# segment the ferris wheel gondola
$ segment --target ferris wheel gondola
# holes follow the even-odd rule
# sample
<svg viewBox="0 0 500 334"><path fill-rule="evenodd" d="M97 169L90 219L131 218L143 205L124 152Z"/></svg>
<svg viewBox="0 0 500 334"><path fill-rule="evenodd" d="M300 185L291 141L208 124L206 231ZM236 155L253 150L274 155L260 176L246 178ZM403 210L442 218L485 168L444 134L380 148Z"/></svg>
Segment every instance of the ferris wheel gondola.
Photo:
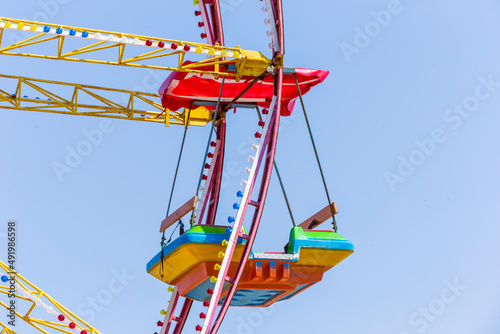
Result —
<svg viewBox="0 0 500 334"><path fill-rule="evenodd" d="M189 218L189 229L171 242L165 244L163 236L161 249L146 266L149 274L172 286L168 288L172 294L163 321L158 322L161 334L182 333L194 302L201 302L207 310L200 314L201 322L195 328L203 334L217 334L230 306L265 307L279 301L289 299L322 280L324 273L353 253L353 244L337 234L335 221L336 207L329 197L325 208L291 230L288 244L283 253L255 253L252 248L260 225L273 169L280 119L290 115L298 99L326 78L328 71L284 67L285 44L282 0L265 0L266 23L270 28L272 59L267 59L262 53L225 45L219 0L195 0L195 16L202 19L198 24L207 43L198 43L13 19L0 18L0 55L21 56L75 62L168 70L172 72L156 94L4 75L0 76L17 82L16 91L0 90L0 108L6 109L134 120L184 126L186 132L190 125L211 126L196 192L192 198L171 214L170 205L160 227L161 234L185 217ZM236 192L233 207L237 213L222 223L217 215L219 204L226 146L226 115L228 110L235 107L257 109L259 117L255 123L255 142L251 147L254 153L249 158L248 176ZM4 31L21 30L34 35L22 41L5 45ZM104 96L110 91L126 95L129 103L119 104ZM116 58L103 60L92 54L107 49L117 50ZM319 225L331 218L334 224L334 230L315 230ZM55 41L58 48L51 54L43 52L48 48L32 49ZM72 88L72 95L64 96L56 88L61 85ZM26 85L43 97L30 97L23 94ZM83 46L67 49L67 39L74 39ZM95 102L82 104L78 97L84 94ZM135 100L145 103L150 110L138 109ZM139 53L130 54L131 47L142 49ZM251 214L246 229L243 224L247 215ZM161 65L152 61L162 59Z"/></svg>

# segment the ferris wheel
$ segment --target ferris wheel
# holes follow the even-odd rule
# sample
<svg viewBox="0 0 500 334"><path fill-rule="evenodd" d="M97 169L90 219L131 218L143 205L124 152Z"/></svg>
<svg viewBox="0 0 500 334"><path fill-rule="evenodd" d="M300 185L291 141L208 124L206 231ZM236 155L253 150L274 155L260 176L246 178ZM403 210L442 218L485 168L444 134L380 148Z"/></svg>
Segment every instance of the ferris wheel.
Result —
<svg viewBox="0 0 500 334"><path fill-rule="evenodd" d="M281 183L275 156L280 118L290 116L298 102L308 120L302 96L327 77L328 71L284 67L284 20L281 0L265 0L263 5L272 55L269 59L259 52L225 45L219 0L193 0L202 43L6 18L0 18L0 55L28 57L62 61L172 71L156 94L0 74L0 78L16 82L16 91L0 90L0 108L14 110L109 118L184 126L184 137L190 125L211 127L202 161L196 191L184 204L171 213L169 201L166 217L160 224L161 247L147 264L147 273L169 285L170 301L157 324L159 334L196 332L217 334L230 306L251 307L265 307L291 298L322 280L323 274L349 256L354 250L352 243L338 234L335 216L337 209L329 194L323 177L326 196L325 207L298 225L289 211L293 227L284 252L257 253L252 250L261 220L273 170ZM226 141L226 120L232 108L245 108L257 111L256 123L248 129L255 139L240 188L234 191L233 215L225 217L218 216L225 151L231 148ZM20 275L10 275L8 265L2 263L2 281L12 283L19 298L30 305L26 314L15 314L42 333L58 332L86 334L99 332ZM197 315L200 323L194 328L187 328L185 324L194 302L200 302L207 310ZM21 41L11 43L5 36L16 29L32 35ZM31 317L31 311L39 307L57 319L52 321ZM179 237L167 240L164 234L169 229L179 229ZM8 324L0 323L1 333L15 333ZM114 55L104 60L98 53L103 50L114 51ZM319 230L318 226L331 219L333 229ZM323 174L311 131L307 122L321 175ZM27 89L37 92L37 97L24 94ZM0 290L6 294L10 289L8 283ZM171 198L178 171L175 172ZM121 96L120 102L110 96ZM183 139L179 159L184 149ZM0 302L7 309L8 303Z"/></svg>

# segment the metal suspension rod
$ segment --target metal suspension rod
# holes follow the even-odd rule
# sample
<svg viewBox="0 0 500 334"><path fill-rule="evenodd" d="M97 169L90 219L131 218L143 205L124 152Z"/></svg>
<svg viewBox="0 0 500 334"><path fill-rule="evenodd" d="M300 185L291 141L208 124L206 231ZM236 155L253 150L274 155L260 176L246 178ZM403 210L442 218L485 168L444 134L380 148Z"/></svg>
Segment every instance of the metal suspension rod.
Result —
<svg viewBox="0 0 500 334"><path fill-rule="evenodd" d="M210 144L215 125L215 123L219 114L220 101L221 99L222 94L225 81L225 76L223 76L220 90L219 95L217 102L213 120L211 128L209 133L205 154L204 159L201 168L196 194L198 194L200 190L202 179L204 169L207 158L208 153L210 148ZM194 216L195 212L193 211L190 222L191 226L193 225L194 221Z"/></svg>
<svg viewBox="0 0 500 334"><path fill-rule="evenodd" d="M328 205L331 211L333 222L333 226L336 233L337 231L337 224L335 218L335 212L333 206L330 204L332 203L330 199L329 192L327 186L322 168L317 150L312 132L308 119L305 107L297 77L295 72L294 76L296 84L304 115L308 129L314 151L319 168L323 183L326 193L328 201Z"/></svg>
<svg viewBox="0 0 500 334"><path fill-rule="evenodd" d="M279 172L278 166L275 160L274 159L273 164L276 172L281 188L288 210L293 226L296 227L296 225L287 194L281 176ZM258 108L257 106L256 110L260 121L262 121L262 117Z"/></svg>
<svg viewBox="0 0 500 334"><path fill-rule="evenodd" d="M296 224L294 218L289 201L285 190L284 185L281 178L278 167L276 161L274 161L273 164L279 181L284 197L288 210L293 226L296 227Z"/></svg>
<svg viewBox="0 0 500 334"><path fill-rule="evenodd" d="M265 75L267 71L266 69L260 76L259 76L253 79L251 83L244 88L242 92L241 92L234 98L228 103L223 106L222 109L224 111L228 111L231 106L235 103L252 87L260 80L263 80L263 78Z"/></svg>
<svg viewBox="0 0 500 334"><path fill-rule="evenodd" d="M175 172L172 186L168 205L166 215L166 217L168 217L171 204L175 187L177 176L181 160L183 152L185 141L186 136L189 125L190 118L191 112L191 106L190 106L186 123L182 142L178 160L176 170ZM161 266L161 276L163 277L164 270L163 265L163 250L165 246L165 231L166 233L165 229L162 234L161 243L161 250L162 254L161 257L162 261Z"/></svg>
<svg viewBox="0 0 500 334"><path fill-rule="evenodd" d="M182 141L181 147L174 177L172 186L168 205L166 215L166 217L168 217L173 195L174 190L176 182L182 156L186 137L187 131L189 126L189 122L191 113L191 107L190 105L187 121L186 123Z"/></svg>
<svg viewBox="0 0 500 334"><path fill-rule="evenodd" d="M219 148L217 153L217 159L215 159L215 168L212 183L211 192L209 196L210 198L210 202L207 209L207 218L204 224L210 225L214 225L216 217L220 194L222 178L222 174L224 162L225 147L226 135L226 119L221 119L217 125L216 130L218 138L219 144ZM202 217L197 218L201 221Z"/></svg>
<svg viewBox="0 0 500 334"><path fill-rule="evenodd" d="M216 167L212 182L214 182L210 196L212 204L209 204L207 210L207 215L206 224L213 225L215 224L216 215L218 206L221 187L223 164L224 164L225 144L225 139L226 125L225 120L221 120L217 126L216 130L220 145L221 145L219 150L216 162L217 167ZM208 4L210 9L211 23L214 38L213 43L215 45L225 46L224 31L222 21L222 15L219 0L202 0L200 3L200 7L205 6ZM225 60L224 56L221 61Z"/></svg>

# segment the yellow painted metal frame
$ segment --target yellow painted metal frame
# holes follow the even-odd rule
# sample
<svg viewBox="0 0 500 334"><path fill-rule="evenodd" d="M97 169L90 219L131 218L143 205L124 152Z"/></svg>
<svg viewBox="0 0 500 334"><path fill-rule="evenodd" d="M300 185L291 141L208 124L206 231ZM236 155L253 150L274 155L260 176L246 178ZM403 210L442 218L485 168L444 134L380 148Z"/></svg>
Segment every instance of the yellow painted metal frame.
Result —
<svg viewBox="0 0 500 334"><path fill-rule="evenodd" d="M88 334L102 334L94 328L40 289L23 277L17 273L14 276L15 281L25 290L30 293L33 297L38 299L53 308L55 312L59 312L59 314L63 314L65 318L76 324L76 329L87 331ZM18 303L24 301L32 304L31 306L25 314L21 314L16 311L16 316L32 326L41 332L46 334L50 333L43 328L51 329L63 333L74 334L74 331L70 329L64 323L35 318L30 317L31 313L38 305L27 297L16 293L16 299ZM9 267L0 260L0 266L5 273L9 273L10 271ZM7 295L9 294L9 287L5 286L0 286L0 293ZM1 333L16 334L3 324L4 329ZM9 309L7 304L0 300L0 305L7 309ZM42 310L43 314L46 312Z"/></svg>
<svg viewBox="0 0 500 334"><path fill-rule="evenodd" d="M2 322L0 320L0 330L1 328L0 334L18 334Z"/></svg>
<svg viewBox="0 0 500 334"><path fill-rule="evenodd" d="M243 76L260 76L272 62L259 52L242 50L239 46L234 48L168 39L157 38L145 36L92 29L87 29L63 25L57 25L32 21L0 17L0 54L18 56L92 63L156 69L205 74L211 74L215 76L223 75L236 78L238 80ZM4 29L23 31L23 34L32 33L32 37L26 38L18 42L8 42L4 36ZM177 64L173 66L156 65L146 61L169 56L177 56ZM183 65L187 53L199 54L209 56L207 59L189 64ZM100 60L96 52L113 48L118 49L114 59ZM75 49L66 50L66 39L78 39L88 45ZM139 53L129 57L125 57L125 51L134 47L147 48L147 52ZM18 49L41 44L39 54L26 51L21 53ZM49 55L45 51L44 45L49 46L51 41L57 41L55 54ZM221 72L220 65L235 64L235 72ZM213 70L199 69L208 65L213 66ZM83 54L92 58L87 59L79 58ZM173 42L178 46L174 49L170 48ZM184 50L184 45L189 45L190 50ZM83 32L89 35L83 38ZM147 41L152 45L146 45ZM49 29L46 33L44 29Z"/></svg>
<svg viewBox="0 0 500 334"><path fill-rule="evenodd" d="M160 98L158 94L145 93L141 92L67 83L23 77L3 75L0 74L0 79L17 80L16 92L6 92L0 88L0 109L8 109L63 114L99 117L161 123L167 126L174 124L187 126L189 110L173 111L166 109L158 102ZM202 106L192 110L189 119L189 125L203 126L212 121L213 112ZM61 91L61 87L70 87L72 92L70 96L64 97L54 91ZM104 96L108 93L117 93L121 96L119 100L127 102L121 103ZM29 97L23 93L29 88L37 92L41 96ZM144 110L135 108L138 102L147 104L152 109ZM79 102L85 97L94 103Z"/></svg>

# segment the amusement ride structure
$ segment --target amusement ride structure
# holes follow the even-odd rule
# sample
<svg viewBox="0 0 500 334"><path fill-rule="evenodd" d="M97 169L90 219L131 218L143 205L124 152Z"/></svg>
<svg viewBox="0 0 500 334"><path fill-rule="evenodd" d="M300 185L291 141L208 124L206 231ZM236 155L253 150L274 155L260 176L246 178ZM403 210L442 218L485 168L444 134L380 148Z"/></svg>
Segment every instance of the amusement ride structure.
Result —
<svg viewBox="0 0 500 334"><path fill-rule="evenodd" d="M282 0L265 0L263 9L271 38L272 60L258 52L225 46L219 0L194 0L204 43L198 43L5 18L0 18L0 55L7 55L173 71L155 94L0 74L1 79L16 81L16 90L11 92L0 90L0 108L5 109L89 116L181 125L185 128L184 137L189 126L211 126L196 192L192 198L171 214L169 202L166 218L162 222L159 231L162 235L160 251L147 263L147 273L169 285L171 299L158 324L160 334L188 332L217 333L230 306L266 307L278 301L289 299L323 279L323 274L352 253L353 244L338 234L335 220L336 206L330 199L319 160L318 164L326 190L327 206L300 224L296 224L291 214L293 226L284 252L257 253L252 250L261 219L273 168L281 183L278 170L274 161L280 118L290 116L296 102L300 100L308 126L302 95L327 78L327 71L283 67L283 58L285 51ZM217 216L226 144L226 120L228 110L235 107L257 110L254 153L248 157L247 176L235 192L234 215L224 218ZM14 314L43 333L59 332L84 334L101 333L6 265L0 262L2 281L6 283L0 290L6 296L14 286L17 299L29 305L27 312ZM198 315L201 323L195 328L184 328L194 302L201 302L207 310ZM21 41L9 42L4 36L8 30L21 30L32 36ZM32 316L36 307L54 316L54 321ZM180 229L179 237L166 241L165 232L169 227ZM318 226L332 218L332 230L316 230ZM114 57L103 60L98 52L116 50ZM16 333L8 324L1 322L1 333ZM105 95L111 93L122 96L122 103ZM24 93L29 88L40 96L30 97ZM63 86L72 93L66 96L57 89ZM181 219L189 221L186 231ZM8 302L0 301L1 305L9 309Z"/></svg>

